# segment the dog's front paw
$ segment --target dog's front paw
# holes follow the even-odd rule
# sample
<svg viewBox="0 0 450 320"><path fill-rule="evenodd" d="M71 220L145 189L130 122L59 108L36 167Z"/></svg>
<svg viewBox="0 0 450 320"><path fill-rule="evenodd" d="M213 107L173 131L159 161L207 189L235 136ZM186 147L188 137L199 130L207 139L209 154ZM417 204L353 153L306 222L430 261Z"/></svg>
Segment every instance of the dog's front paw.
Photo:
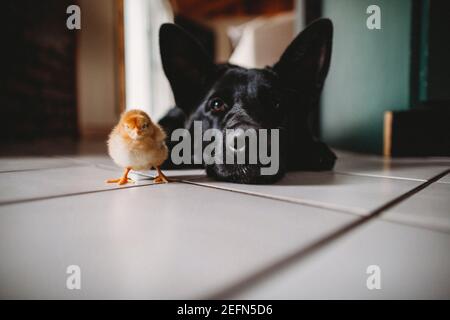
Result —
<svg viewBox="0 0 450 320"><path fill-rule="evenodd" d="M317 171L321 171L332 170L335 164L337 158L333 151L324 143L320 142L312 142L307 145L302 147L299 152L295 154L291 154L290 161L290 170L298 170Z"/></svg>
<svg viewBox="0 0 450 320"><path fill-rule="evenodd" d="M311 170L315 170L319 171L330 170L334 168L335 162L337 158L335 154L325 143L321 142L315 142L312 146L310 152L311 157L310 162Z"/></svg>

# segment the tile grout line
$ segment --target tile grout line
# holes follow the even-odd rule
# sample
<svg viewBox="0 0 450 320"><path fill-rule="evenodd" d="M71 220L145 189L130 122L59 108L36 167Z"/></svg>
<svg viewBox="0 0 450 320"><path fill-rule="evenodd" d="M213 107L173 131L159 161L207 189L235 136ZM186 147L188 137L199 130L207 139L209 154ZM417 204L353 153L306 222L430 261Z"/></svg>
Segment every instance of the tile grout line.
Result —
<svg viewBox="0 0 450 320"><path fill-rule="evenodd" d="M145 183L147 184L133 185L135 186L118 187L98 190L84 191L64 194L47 196L31 198L16 200L6 201L0 202L0 207L5 206L25 203L48 200L57 199L66 197L70 197L79 196L97 193L112 191L129 189L156 185L158 185L154 183ZM65 167L61 168L82 167L94 167L103 170L110 171L114 171L113 168L106 166L95 164L88 164L84 165ZM182 181L178 179L174 178L170 178L172 183L181 183ZM48 170L53 168L43 168L38 170ZM60 167L54 169L60 169ZM144 176L150 178L150 176ZM24 171L29 171L28 169ZM142 175L137 173L135 174Z"/></svg>
<svg viewBox="0 0 450 320"><path fill-rule="evenodd" d="M118 187L107 189L96 190L76 192L72 193L57 195L47 196L32 198L27 199L15 200L0 202L0 207L5 206L26 203L38 201L49 200L67 197L71 197L92 194L106 192L113 191L130 189L149 186L153 186L158 184L151 183L147 183L149 184L145 184L123 187ZM173 182L178 182L177 180Z"/></svg>
<svg viewBox="0 0 450 320"><path fill-rule="evenodd" d="M250 192L222 187L215 186L193 181L176 178L172 178L173 182L183 183L225 191L243 194L251 196L265 198L271 200L318 208L360 217L366 213L366 210L360 208L355 210L345 206L328 205L319 201L305 200L296 200L279 196L272 196L260 193ZM152 184L143 184L145 185L140 185L123 188L118 188L80 192L61 195L49 196L1 202L0 201L0 206L31 202L35 201L48 200L56 198L68 197L115 190L145 186ZM113 171L112 167L108 165L98 164L89 162L83 163L79 162L72 165L59 167L44 168L28 169L8 171L0 171L0 173L8 173L32 171L41 171L55 169L62 169L76 167L94 167L102 170ZM378 178L382 178L398 180L406 180L420 182L426 182L427 180L420 179L402 178L364 174L335 171L336 174L363 176ZM416 225L393 220L383 219L386 221L410 226L414 227ZM153 179L155 177L138 172L134 172L135 174ZM54 156L54 158L72 160L74 159L68 157ZM427 228L436 231L441 231L435 229ZM448 170L443 172L450 172L450 168Z"/></svg>
<svg viewBox="0 0 450 320"><path fill-rule="evenodd" d="M323 209L340 213L349 214L353 216L362 217L366 216L367 210L359 208L355 208L355 210L345 206L330 205L319 201L305 200L300 200L278 196L271 196L266 194L248 191L227 188L208 184L201 182L197 182L190 180L180 180L179 182L210 188L231 192L239 193L251 196L264 198L277 201L286 202L294 204ZM372 176L365 174L355 174L343 172L333 172L338 174L377 178L420 182L424 183L434 179L437 176L444 175L450 173L450 169L445 169L444 171L433 177L427 180L421 179L402 178L378 176L376 175ZM400 221L390 220L392 219L381 218L385 221L402 225L406 225L412 227L423 228L434 231L447 233L447 232L433 228L416 225ZM371 214L369 209L368 215Z"/></svg>
<svg viewBox="0 0 450 320"><path fill-rule="evenodd" d="M394 218L381 217L380 219L384 222L390 223L398 225L401 225L417 229L422 229L434 232L450 235L450 231L449 229L445 229L432 226L422 225L418 223L398 220L392 219Z"/></svg>
<svg viewBox="0 0 450 320"><path fill-rule="evenodd" d="M95 193L105 192L117 190L133 188L154 185L153 183L144 184L131 186L111 188L98 190L83 191L71 193L56 195L47 196L14 200L0 202L0 207L5 206L17 204L26 203L37 201L49 200L67 197L70 197L84 195ZM87 167L91 167L103 170L109 171L113 171L113 169L108 167L104 167L101 165L90 163L85 164L73 165L65 167L41 168L12 171L12 173L17 172L40 171L55 169L59 169ZM173 180L173 182L178 182L180 181ZM3 173L5 172L0 172L0 174Z"/></svg>
<svg viewBox="0 0 450 320"><path fill-rule="evenodd" d="M202 187L219 190L241 194L271 200L294 204L323 209L346 214L349 214L360 217L362 215L367 211L360 209L352 210L351 208L343 206L331 205L319 201L305 200L300 200L279 196L273 196L261 193L232 189L201 183L185 180L180 180L181 183L183 183Z"/></svg>
<svg viewBox="0 0 450 320"><path fill-rule="evenodd" d="M0 171L0 174L11 173L16 173L34 171L40 171L56 169L65 169L75 167L80 168L78 167L83 167L92 166L88 164L79 164L73 163L73 164L61 166L55 166L47 168L40 168L26 169L10 170Z"/></svg>
<svg viewBox="0 0 450 320"><path fill-rule="evenodd" d="M363 173L354 172L338 171L332 171L337 174L354 176L367 177L375 178L388 179L397 180L408 181L423 182L428 181L425 179L413 178L409 178L393 176L389 176L373 174Z"/></svg>
<svg viewBox="0 0 450 320"><path fill-rule="evenodd" d="M304 259L318 250L339 239L353 230L369 221L379 217L385 211L407 199L434 183L450 172L450 169L447 170L403 194L393 199L374 210L367 216L361 218L333 232L327 236L298 251L292 253L285 258L277 261L239 280L227 287L212 294L200 298L203 299L210 299L215 300L230 299L237 294L247 290L266 278L287 267Z"/></svg>
<svg viewBox="0 0 450 320"><path fill-rule="evenodd" d="M237 193L257 197L264 198L270 200L282 202L308 207L318 208L334 212L341 213L353 216L359 217L365 217L364 213L367 212L362 209L360 211L354 210L349 210L344 207L340 209L324 203L318 202L295 200L290 198L286 198L278 196L271 196L257 193L225 188L188 181L181 180L177 182L179 182L197 186ZM450 234L450 231L444 229L440 229L435 227L425 226L419 224L402 221L389 218L379 218L386 222L410 227L420 229L424 229L432 231L446 234Z"/></svg>

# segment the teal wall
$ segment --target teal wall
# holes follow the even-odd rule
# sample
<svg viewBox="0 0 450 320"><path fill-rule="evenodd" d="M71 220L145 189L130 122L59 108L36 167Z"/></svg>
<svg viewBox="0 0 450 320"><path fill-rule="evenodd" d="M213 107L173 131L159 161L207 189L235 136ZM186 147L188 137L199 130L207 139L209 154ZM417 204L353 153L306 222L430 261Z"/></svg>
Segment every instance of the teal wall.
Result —
<svg viewBox="0 0 450 320"><path fill-rule="evenodd" d="M325 85L322 97L321 116L321 129L322 139L335 147L364 152L381 153L383 136L383 116L385 110L404 110L409 108L410 92L410 61L412 4L410 0L323 0L323 16L333 20L335 28L334 43L332 61L329 75ZM381 30L369 30L366 25L367 16L366 11L368 6L374 4L379 5L381 9Z"/></svg>

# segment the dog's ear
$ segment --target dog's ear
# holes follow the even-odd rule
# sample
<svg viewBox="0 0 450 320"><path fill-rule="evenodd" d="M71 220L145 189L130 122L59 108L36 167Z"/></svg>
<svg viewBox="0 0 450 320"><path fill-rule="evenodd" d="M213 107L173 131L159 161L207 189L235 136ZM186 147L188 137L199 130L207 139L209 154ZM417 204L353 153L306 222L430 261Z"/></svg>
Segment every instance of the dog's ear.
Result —
<svg viewBox="0 0 450 320"><path fill-rule="evenodd" d="M199 43L185 31L174 24L165 23L161 26L159 34L160 50L163 68L171 86L177 106L185 112L189 114L198 103L202 93L204 91L207 79L214 71L215 66L213 61Z"/></svg>
<svg viewBox="0 0 450 320"><path fill-rule="evenodd" d="M306 91L310 93L314 96L319 96L329 69L332 47L333 25L329 19L319 19L311 24L295 38L284 52L279 60L273 67L275 71L280 77L284 85L291 89L298 91Z"/></svg>

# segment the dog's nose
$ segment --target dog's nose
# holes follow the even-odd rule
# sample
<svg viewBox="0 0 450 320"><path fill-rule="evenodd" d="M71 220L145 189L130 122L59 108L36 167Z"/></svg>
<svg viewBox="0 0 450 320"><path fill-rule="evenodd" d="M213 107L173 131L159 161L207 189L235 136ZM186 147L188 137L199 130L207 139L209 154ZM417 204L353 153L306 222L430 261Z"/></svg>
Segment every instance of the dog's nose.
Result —
<svg viewBox="0 0 450 320"><path fill-rule="evenodd" d="M227 134L226 140L227 148L231 151L235 153L240 153L245 151L246 147L245 134L243 130L237 130Z"/></svg>

